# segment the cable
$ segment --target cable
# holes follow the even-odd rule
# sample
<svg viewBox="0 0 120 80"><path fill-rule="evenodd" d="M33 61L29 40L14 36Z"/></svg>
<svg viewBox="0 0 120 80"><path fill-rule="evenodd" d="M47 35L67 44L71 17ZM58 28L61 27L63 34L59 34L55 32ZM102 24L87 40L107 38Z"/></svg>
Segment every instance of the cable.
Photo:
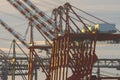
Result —
<svg viewBox="0 0 120 80"><path fill-rule="evenodd" d="M76 7L71 5L72 7L88 15L96 19L105 23L109 24L109 23L95 16L84 11Z"/></svg>
<svg viewBox="0 0 120 80"><path fill-rule="evenodd" d="M1 38L0 39L0 40L7 41L11 41L11 39Z"/></svg>
<svg viewBox="0 0 120 80"><path fill-rule="evenodd" d="M7 57L7 55L4 51L0 49L0 54L1 54L5 57Z"/></svg>
<svg viewBox="0 0 120 80"><path fill-rule="evenodd" d="M79 17L93 24L97 24L96 23L83 17L79 15L78 14ZM70 16L70 17L75 19L75 20L79 21L80 20L73 18L75 17ZM69 11L69 12L73 14L73 12Z"/></svg>
<svg viewBox="0 0 120 80"><path fill-rule="evenodd" d="M24 54L24 56L25 54L28 59L28 56L24 51L18 44L19 43L16 43L17 45Z"/></svg>
<svg viewBox="0 0 120 80"><path fill-rule="evenodd" d="M79 20L71 16L69 17L71 18L79 22L81 22ZM86 25L91 26L89 25L85 23Z"/></svg>
<svg viewBox="0 0 120 80"><path fill-rule="evenodd" d="M26 30L24 36L25 41L29 30L30 24L29 24Z"/></svg>
<svg viewBox="0 0 120 80"><path fill-rule="evenodd" d="M18 18L16 19L26 20L22 18L13 14L8 13L3 11L0 11L0 13L1 13L8 16Z"/></svg>

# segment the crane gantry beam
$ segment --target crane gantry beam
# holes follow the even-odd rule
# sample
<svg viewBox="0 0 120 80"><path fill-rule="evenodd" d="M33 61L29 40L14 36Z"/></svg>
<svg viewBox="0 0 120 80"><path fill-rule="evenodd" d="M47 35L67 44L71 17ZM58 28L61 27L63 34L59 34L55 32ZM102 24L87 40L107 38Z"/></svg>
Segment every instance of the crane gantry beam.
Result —
<svg viewBox="0 0 120 80"><path fill-rule="evenodd" d="M40 21L42 20L38 17L40 16L38 16L34 13L32 12L34 11L32 11L26 6L21 2L18 0L13 0L15 1L11 0L7 0L9 3L10 1L10 5L11 4L21 13L29 20L30 20L37 29L39 31L43 33L45 34L43 35L45 35L51 40L55 38L54 32L51 30L50 29L43 21Z"/></svg>
<svg viewBox="0 0 120 80"><path fill-rule="evenodd" d="M28 80L32 80L33 79L32 75L33 73L33 69L34 65L33 64L34 60L34 56L37 60L40 60L40 65L46 75L47 80L92 80L92 69L94 64L97 60L98 59L96 53L96 42L98 41L115 40L119 40L120 38L120 34L102 33L97 32L97 29L95 29L94 33L90 30L84 21L79 16L74 10L72 6L68 3L67 3L63 6L57 7L59 8L54 9L53 13L54 15L54 19L52 20L49 18L48 18L46 14L40 10L28 0L6 0L12 5L22 14L31 22L31 34L30 43L33 45L29 48L30 50L30 54L29 58L30 62L29 63ZM48 39L52 41L53 43L49 46L44 48L48 48L48 47L52 49L52 53L51 55L49 69L46 68L41 59L37 54L35 50L37 47L34 46L33 32L32 27L35 26L42 36L46 39ZM6 26L1 20L1 24L13 35L17 38L25 45L27 44L16 34L12 28L8 28L8 25L6 28ZM72 20L70 12L74 13L71 15L75 17L76 17L79 22L77 23L76 22ZM81 28L84 28L86 31L87 32L83 33ZM71 76L68 75L71 70ZM75 29L76 27L77 31L75 31L74 27ZM77 24L78 24L82 24L78 26ZM49 27L52 26L52 28ZM71 66L68 65L70 64Z"/></svg>
<svg viewBox="0 0 120 80"><path fill-rule="evenodd" d="M29 49L34 49L34 47L29 45L16 31L10 27L4 22L0 19L0 24L9 32L16 38L26 47ZM47 73L47 69L44 69L46 68L42 66L44 66L40 59L40 57L36 54L35 50L33 50L34 54L31 55L34 55L36 58L37 59L40 61L40 65L43 70L47 76L48 71ZM37 47L38 47L38 46L37 45ZM39 45L39 47L40 47L40 46ZM43 48L44 48L44 47L43 46Z"/></svg>
<svg viewBox="0 0 120 80"><path fill-rule="evenodd" d="M42 19L44 19L44 21L48 23L48 24L52 26L52 28L56 28L58 26L55 26L55 22L45 13L42 11L37 7L29 0L23 0L24 2L28 4L28 6L29 6L40 16L41 16Z"/></svg>
<svg viewBox="0 0 120 80"><path fill-rule="evenodd" d="M22 43L25 47L29 48L29 46L25 40L20 36L19 35L15 30L8 26L5 22L0 19L0 24L9 32Z"/></svg>

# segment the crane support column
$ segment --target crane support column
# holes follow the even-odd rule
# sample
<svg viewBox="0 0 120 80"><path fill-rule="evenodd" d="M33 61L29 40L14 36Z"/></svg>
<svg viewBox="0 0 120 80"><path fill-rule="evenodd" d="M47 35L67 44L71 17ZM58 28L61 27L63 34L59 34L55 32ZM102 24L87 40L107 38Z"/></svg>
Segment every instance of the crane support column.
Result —
<svg viewBox="0 0 120 80"><path fill-rule="evenodd" d="M30 47L31 45L30 49L29 58L29 62L28 69L29 67L28 76L28 80L33 80L33 68L34 70L33 65L34 60L33 62L33 60L34 48L33 35L33 27L31 22L30 21L31 28L30 41Z"/></svg>

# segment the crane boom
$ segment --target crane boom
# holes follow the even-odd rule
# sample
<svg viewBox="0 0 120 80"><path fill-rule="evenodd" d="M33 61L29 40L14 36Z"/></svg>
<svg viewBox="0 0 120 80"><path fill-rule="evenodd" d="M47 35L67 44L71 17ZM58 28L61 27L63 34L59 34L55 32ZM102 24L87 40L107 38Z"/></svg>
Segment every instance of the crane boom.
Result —
<svg viewBox="0 0 120 80"><path fill-rule="evenodd" d="M36 13L38 13L39 16L41 16L41 18L45 20L45 23L46 21L49 25L53 26L54 29L56 27L55 24L49 16L48 18L48 15L42 11L37 7L29 0L23 0L27 5L28 3L28 6L32 8Z"/></svg>
<svg viewBox="0 0 120 80"><path fill-rule="evenodd" d="M16 38L24 45L28 48L29 48L29 46L27 42L25 42L25 40L19 36L19 35L15 30L10 27L4 22L0 19L0 24L7 30Z"/></svg>
<svg viewBox="0 0 120 80"><path fill-rule="evenodd" d="M114 34L104 34L96 32L98 31L96 28L94 33L93 33L81 18L78 14L72 7L69 3L66 3L63 8L63 5L61 8L61 6L57 9L55 9L53 13L54 15L54 19L52 23L52 19L48 18L48 17L45 13L40 10L33 4L28 0L6 0L11 4L22 14L31 22L30 38L30 42L31 46L28 46L30 51L28 60L29 62L28 68L29 66L28 75L28 80L33 80L33 72L35 68L34 61L38 61L40 66L45 74L47 78L46 80L84 80L84 79L88 80L92 80L92 68L94 64L97 60L98 58L96 54L96 42L98 41L115 40L119 40L120 36L120 35ZM50 47L51 47L52 51L51 54L49 69L47 69L47 68L37 53L35 49L37 49L34 44L33 27L34 25L40 33L44 34L46 39L46 37L48 38L53 42ZM0 19L0 24L1 24L11 33L25 45L27 45L26 44L22 38L11 28L1 20ZM61 29L62 32L65 33L64 36L60 34L59 33L56 29L58 24L59 24L58 29ZM73 16L77 18L79 22L75 22L69 17L72 16ZM82 32L81 27L85 28L86 29L85 33ZM54 28L54 32L50 27L52 26ZM76 31L75 32L75 27L78 30ZM72 66L70 67L69 68L69 63ZM69 71L70 73L72 75L69 75ZM69 13L72 12L73 14ZM36 80L38 78L34 79ZM77 31L79 30L80 32ZM71 23L72 21L72 25Z"/></svg>
<svg viewBox="0 0 120 80"><path fill-rule="evenodd" d="M13 29L7 25L5 22L2 21L0 18L0 24L16 38L25 46L29 49L31 46L29 46L29 44L27 42L25 42L25 40L23 38L21 38L21 36L19 36L19 34ZM47 74L48 73L47 70L44 67L43 63L42 62L40 58L36 53L34 53L35 57L40 60L41 63L40 64L41 67L44 71L46 75L49 75ZM35 51L34 52L35 52Z"/></svg>
<svg viewBox="0 0 120 80"><path fill-rule="evenodd" d="M18 0L15 1L11 0L6 0L11 4L20 12L29 20L32 21L34 26L37 27L38 30L42 32L50 39L51 39L51 40L55 38L55 35L53 31L51 30L50 29L44 22L40 20L39 16L35 15L35 13L34 13L26 6Z"/></svg>

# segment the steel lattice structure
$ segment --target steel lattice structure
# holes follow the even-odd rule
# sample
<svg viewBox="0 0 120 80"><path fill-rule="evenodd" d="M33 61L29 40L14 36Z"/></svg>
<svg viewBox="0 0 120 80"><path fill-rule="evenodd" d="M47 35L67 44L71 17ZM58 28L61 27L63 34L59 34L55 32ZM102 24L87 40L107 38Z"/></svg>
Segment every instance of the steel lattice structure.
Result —
<svg viewBox="0 0 120 80"><path fill-rule="evenodd" d="M76 12L74 11L73 6L68 3L67 3L63 6L61 6L53 10L54 19L51 19L43 12L28 0L22 0L24 1L16 0L6 0L13 6L30 21L31 26L30 37L30 45L16 33L14 29L10 28L6 23L1 20L0 19L0 24L6 29L24 45L30 50L29 58L28 75L28 80L33 80L33 76L34 64L33 66L34 58L36 58L39 62L39 64L46 76L46 80L92 80L92 69L94 64L97 60L97 56L95 52L96 48L96 43L97 41L114 40L119 40L120 38L120 34L111 34L101 33L97 32L97 29L93 31L92 31L88 28L86 24ZM46 40L48 41L50 49L51 48L52 48L52 52L50 60L50 64L49 69L46 68L41 59L37 54L36 49L45 48L42 46L36 46L34 43L33 31L33 27L35 27L45 39ZM71 12L73 17L74 16L78 20L80 25L76 25L78 24L71 18ZM82 28L85 28L86 32L84 33L82 32ZM70 73L71 70L71 75L67 75ZM108 24L110 23L104 22ZM53 41L52 42L52 43L49 42ZM36 13L33 12L35 11ZM76 30L77 28L77 32Z"/></svg>

